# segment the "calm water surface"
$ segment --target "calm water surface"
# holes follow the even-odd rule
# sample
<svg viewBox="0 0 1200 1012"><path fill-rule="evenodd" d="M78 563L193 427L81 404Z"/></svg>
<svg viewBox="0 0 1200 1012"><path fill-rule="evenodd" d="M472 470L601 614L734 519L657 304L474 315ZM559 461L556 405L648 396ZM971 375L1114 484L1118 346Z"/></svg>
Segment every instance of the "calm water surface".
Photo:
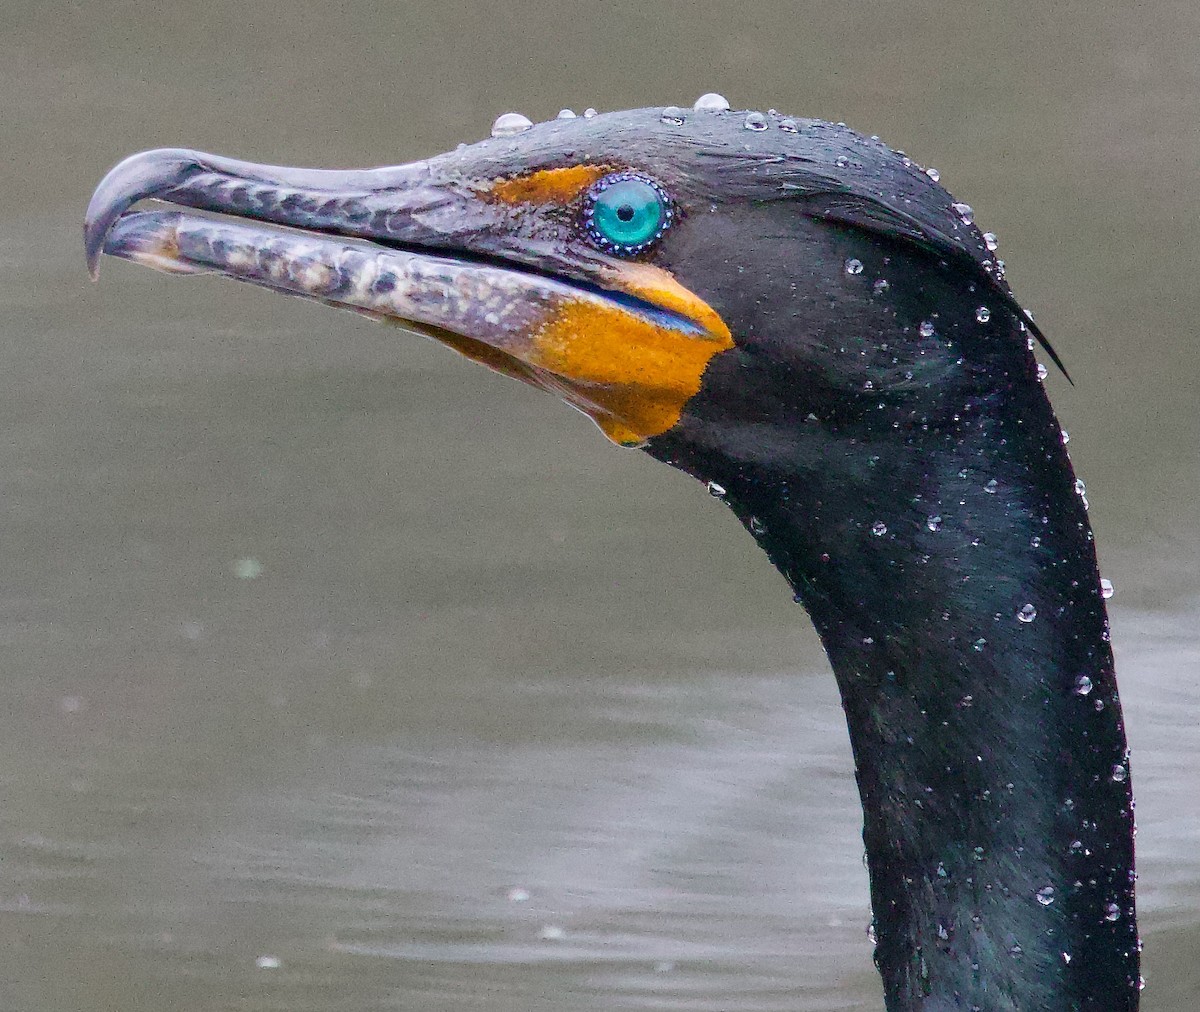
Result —
<svg viewBox="0 0 1200 1012"><path fill-rule="evenodd" d="M615 450L573 411L400 331L223 283L173 280L109 261L99 287L86 283L77 228L91 188L115 160L136 149L180 143L262 160L337 165L400 162L480 137L498 112L683 103L714 87L744 105L847 120L930 163L1000 239L1014 285L1066 358L1079 385L1049 380L1092 504L1105 572L1114 582L1114 640L1134 753L1148 1012L1193 1012L1200 1003L1200 496L1196 265L1200 260L1200 13L1185 3L1103 13L1094 5L1021 3L967 19L958 5L771 4L705 11L684 3L534 4L210 3L186 13L151 3L10 4L0 45L0 666L0 1008L18 1010L880 1010L866 929L869 913L849 748L831 673L807 622L752 541L700 486L634 452Z"/></svg>

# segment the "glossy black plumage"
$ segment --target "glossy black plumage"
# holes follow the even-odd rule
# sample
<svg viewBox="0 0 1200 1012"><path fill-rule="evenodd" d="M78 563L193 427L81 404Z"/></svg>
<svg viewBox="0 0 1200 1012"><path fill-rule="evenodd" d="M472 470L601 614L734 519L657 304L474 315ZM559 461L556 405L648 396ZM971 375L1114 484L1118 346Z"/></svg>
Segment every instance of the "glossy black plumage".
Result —
<svg viewBox="0 0 1200 1012"><path fill-rule="evenodd" d="M756 538L811 615L832 662L845 706L863 804L879 967L891 1011L1131 1012L1138 1004L1138 948L1133 899L1132 808L1125 741L1090 526L1033 354L1039 334L1015 301L979 228L949 194L908 158L837 124L702 111L665 119L658 109L543 124L406 167L342 175L238 166L192 152L155 152L97 194L86 234L89 256L97 254L116 216L144 196L475 263L511 265L593 290L602 290L606 256L590 245L576 205L507 208L475 198L486 181L576 165L616 166L650 176L669 192L679 215L659 244L640 256L715 309L733 336L734 347L713 357L676 423L646 441L646 451L711 483Z"/></svg>

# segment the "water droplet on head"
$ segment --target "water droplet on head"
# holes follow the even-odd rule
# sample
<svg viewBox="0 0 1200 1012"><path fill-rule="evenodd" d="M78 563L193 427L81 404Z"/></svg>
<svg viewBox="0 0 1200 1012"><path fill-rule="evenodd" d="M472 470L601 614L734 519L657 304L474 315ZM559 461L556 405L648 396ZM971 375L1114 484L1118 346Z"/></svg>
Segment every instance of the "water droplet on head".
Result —
<svg viewBox="0 0 1200 1012"><path fill-rule="evenodd" d="M1117 764L1112 767L1111 777L1114 782L1123 782L1127 779L1128 773L1126 767L1122 764Z"/></svg>
<svg viewBox="0 0 1200 1012"><path fill-rule="evenodd" d="M1083 480L1077 478L1074 484L1074 490L1077 495L1083 496L1086 492L1086 487Z"/></svg>
<svg viewBox="0 0 1200 1012"><path fill-rule="evenodd" d="M792 133L798 133L798 127L794 119L786 118L779 123L779 129L785 132Z"/></svg>
<svg viewBox="0 0 1200 1012"><path fill-rule="evenodd" d="M1036 897L1038 902L1043 906L1049 906L1054 902L1055 896L1055 889L1051 886L1045 886L1037 892Z"/></svg>
<svg viewBox="0 0 1200 1012"><path fill-rule="evenodd" d="M767 119L762 113L757 111L747 113L743 122L743 127L748 130L755 131L765 131L768 127Z"/></svg>
<svg viewBox="0 0 1200 1012"><path fill-rule="evenodd" d="M1036 373L1039 380L1044 381L1048 375L1048 369L1044 364L1039 362L1036 367Z"/></svg>
<svg viewBox="0 0 1200 1012"><path fill-rule="evenodd" d="M932 515L927 518L926 525L929 530L935 532L940 530L942 525L942 517L939 515Z"/></svg>
<svg viewBox="0 0 1200 1012"><path fill-rule="evenodd" d="M940 181L940 172L935 168L930 167L925 170L926 175L935 183Z"/></svg>
<svg viewBox="0 0 1200 1012"><path fill-rule="evenodd" d="M1066 964L1070 964L1072 957L1068 952L1061 952L1061 957Z"/></svg>
<svg viewBox="0 0 1200 1012"><path fill-rule="evenodd" d="M995 233L989 231L984 233L983 234L983 240L988 251L995 251L998 247L998 239Z"/></svg>
<svg viewBox="0 0 1200 1012"><path fill-rule="evenodd" d="M1086 675L1080 675L1075 679L1074 691L1077 695L1084 696L1090 693L1093 688L1093 684L1090 678Z"/></svg>
<svg viewBox="0 0 1200 1012"><path fill-rule="evenodd" d="M1104 599L1109 599L1113 596L1115 591L1112 582L1105 578L1101 578L1100 583L1101 594Z"/></svg>
<svg viewBox="0 0 1200 1012"><path fill-rule="evenodd" d="M968 204L960 202L956 202L951 205L953 210L958 214L965 224L973 224L973 208Z"/></svg>
<svg viewBox="0 0 1200 1012"><path fill-rule="evenodd" d="M847 168L850 164L850 159L843 155L835 157L835 165L840 168Z"/></svg>
<svg viewBox="0 0 1200 1012"><path fill-rule="evenodd" d="M887 527L885 523L881 521L876 521L872 526L871 530L873 535L877 536L881 536L887 533Z"/></svg>
<svg viewBox="0 0 1200 1012"><path fill-rule="evenodd" d="M659 119L664 123L675 125L682 125L685 121L685 111L679 107L673 106L665 107Z"/></svg>
<svg viewBox="0 0 1200 1012"><path fill-rule="evenodd" d="M852 275L857 275L863 273L863 264L858 258L848 258L844 264L844 269L847 274Z"/></svg>
<svg viewBox="0 0 1200 1012"><path fill-rule="evenodd" d="M1119 905L1114 902L1109 902L1105 908L1105 919L1108 921L1116 921L1120 918L1121 914Z"/></svg>
<svg viewBox="0 0 1200 1012"><path fill-rule="evenodd" d="M991 317L991 312L988 306L980 306L976 309L975 318L979 323L987 323Z"/></svg>
<svg viewBox="0 0 1200 1012"><path fill-rule="evenodd" d="M729 102L721 95L717 93L707 93L700 96L693 105L693 109L699 111L711 111L718 112L727 111L730 107Z"/></svg>
<svg viewBox="0 0 1200 1012"><path fill-rule="evenodd" d="M255 964L258 969L268 970L279 969L281 966L281 960L277 957L273 955L260 955L255 959Z"/></svg>
<svg viewBox="0 0 1200 1012"><path fill-rule="evenodd" d="M533 125L529 118L519 113L512 112L499 115L492 125L490 133L491 137L503 137L516 135L530 129Z"/></svg>
<svg viewBox="0 0 1200 1012"><path fill-rule="evenodd" d="M998 483L996 479L991 479L984 485L984 491L989 494L996 494L998 491Z"/></svg>
<svg viewBox="0 0 1200 1012"><path fill-rule="evenodd" d="M1023 956L1023 948L1018 944L1013 944L1008 950L1009 954L1014 958L1019 958Z"/></svg>
<svg viewBox="0 0 1200 1012"><path fill-rule="evenodd" d="M589 107L584 110L583 117L588 119L596 117L598 114L596 109L592 107Z"/></svg>
<svg viewBox="0 0 1200 1012"><path fill-rule="evenodd" d="M715 497L723 497L726 493L725 487L714 481L709 481L706 486L709 493Z"/></svg>
<svg viewBox="0 0 1200 1012"><path fill-rule="evenodd" d="M873 292L876 294L881 294L887 290L890 286L890 285L887 279L880 278L875 281L873 285Z"/></svg>
<svg viewBox="0 0 1200 1012"><path fill-rule="evenodd" d="M974 641L973 647L975 651L980 652L985 648L987 642L985 638L979 637Z"/></svg>
<svg viewBox="0 0 1200 1012"><path fill-rule="evenodd" d="M1026 603L1017 611L1016 616L1018 620L1024 623L1028 623L1033 622L1036 617L1037 613L1035 606L1030 603Z"/></svg>
<svg viewBox="0 0 1200 1012"><path fill-rule="evenodd" d="M568 108L562 108L555 117L560 120L564 120L577 118L575 112Z"/></svg>
<svg viewBox="0 0 1200 1012"><path fill-rule="evenodd" d="M762 521L756 517L751 517L749 521L749 529L756 536L764 534L766 532L766 528Z"/></svg>
<svg viewBox="0 0 1200 1012"><path fill-rule="evenodd" d="M935 326L932 321L926 320L921 322L918 329L921 337L928 338L933 336L935 332Z"/></svg>

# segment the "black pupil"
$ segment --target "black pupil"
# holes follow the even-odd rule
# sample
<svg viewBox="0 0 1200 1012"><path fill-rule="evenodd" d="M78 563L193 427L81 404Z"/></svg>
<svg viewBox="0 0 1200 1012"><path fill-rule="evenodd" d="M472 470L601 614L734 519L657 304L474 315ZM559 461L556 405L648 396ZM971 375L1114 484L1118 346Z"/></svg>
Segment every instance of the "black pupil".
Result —
<svg viewBox="0 0 1200 1012"><path fill-rule="evenodd" d="M633 219L635 212L632 206L628 204L624 204L617 208L616 213L617 218L624 222L628 222Z"/></svg>

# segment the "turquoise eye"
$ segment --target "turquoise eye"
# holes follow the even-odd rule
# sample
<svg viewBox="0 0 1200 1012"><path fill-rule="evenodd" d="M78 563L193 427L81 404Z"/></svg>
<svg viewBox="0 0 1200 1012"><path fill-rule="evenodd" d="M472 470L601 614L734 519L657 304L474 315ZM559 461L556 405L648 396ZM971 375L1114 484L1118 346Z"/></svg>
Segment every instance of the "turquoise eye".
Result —
<svg viewBox="0 0 1200 1012"><path fill-rule="evenodd" d="M602 178L589 191L585 215L588 232L593 241L602 249L622 255L630 255L643 251L659 239L671 222L673 215L670 200L661 186L652 180L634 173L619 173Z"/></svg>

